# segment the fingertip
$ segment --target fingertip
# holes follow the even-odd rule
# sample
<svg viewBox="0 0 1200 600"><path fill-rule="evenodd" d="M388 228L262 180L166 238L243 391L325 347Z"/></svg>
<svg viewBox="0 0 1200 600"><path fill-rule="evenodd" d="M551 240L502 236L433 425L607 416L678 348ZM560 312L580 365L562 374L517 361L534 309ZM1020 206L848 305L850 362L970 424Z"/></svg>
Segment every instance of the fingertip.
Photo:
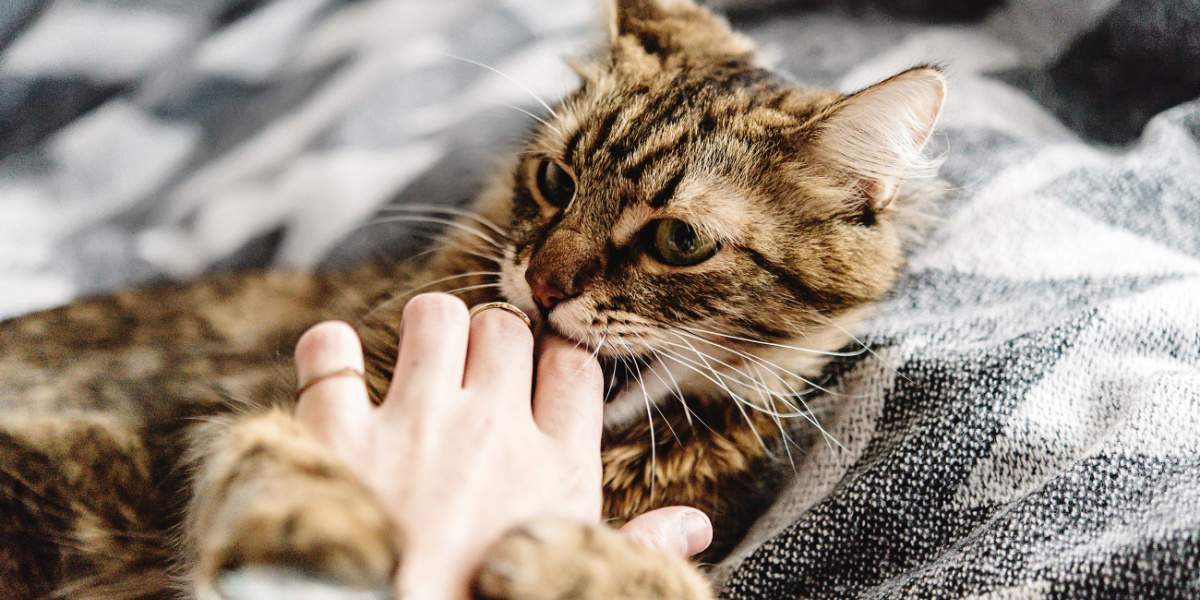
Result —
<svg viewBox="0 0 1200 600"><path fill-rule="evenodd" d="M705 550L711 545L714 533L711 519L704 512L690 508L686 508L681 518L681 529L686 547L686 556L693 556Z"/></svg>
<svg viewBox="0 0 1200 600"><path fill-rule="evenodd" d="M355 330L347 323L340 321L325 321L310 328L299 338L295 350L295 358L298 374L302 380L312 376L313 372L322 370L323 366L339 364L362 369L361 344Z"/></svg>

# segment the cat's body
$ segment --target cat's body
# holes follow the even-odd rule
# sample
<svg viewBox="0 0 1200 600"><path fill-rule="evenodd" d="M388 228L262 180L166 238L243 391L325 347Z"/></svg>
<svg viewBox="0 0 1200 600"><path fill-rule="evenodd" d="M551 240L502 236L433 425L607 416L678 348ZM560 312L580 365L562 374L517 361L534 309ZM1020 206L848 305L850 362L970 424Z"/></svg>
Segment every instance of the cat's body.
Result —
<svg viewBox="0 0 1200 600"><path fill-rule="evenodd" d="M687 503L711 514L718 530L710 559L724 554L768 503L775 483L766 464L783 449L781 417L801 415L796 395L849 338L844 328L891 287L901 263L902 205L914 198L898 189L903 176L921 168L920 153L941 107L944 83L935 70L915 69L853 96L799 89L755 65L751 45L687 0L622 0L614 5L611 48L602 61L578 66L583 82L482 196L475 216L462 217L430 259L414 266L369 266L336 275L244 275L192 284L124 292L0 324L0 598L160 598L180 593L215 599L221 577L265 567L293 568L353 586L386 588L403 546L366 489L289 418L292 382L285 360L301 331L321 319L341 318L357 325L367 347L369 384L377 399L390 378L401 310L414 288L456 290L468 305L497 298L514 302L561 334L596 347L613 375L604 452L605 516L619 521L658 506ZM639 547L603 527L549 522L532 524L498 544L479 575L480 598L708 598L711 593L691 566Z"/></svg>

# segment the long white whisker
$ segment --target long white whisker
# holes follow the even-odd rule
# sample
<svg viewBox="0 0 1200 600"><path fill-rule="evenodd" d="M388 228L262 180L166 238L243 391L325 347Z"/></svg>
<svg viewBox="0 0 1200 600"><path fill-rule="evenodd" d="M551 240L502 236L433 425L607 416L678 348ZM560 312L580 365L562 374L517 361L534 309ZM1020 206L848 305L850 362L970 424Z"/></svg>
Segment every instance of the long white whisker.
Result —
<svg viewBox="0 0 1200 600"><path fill-rule="evenodd" d="M793 443L784 426L782 418L777 413L773 417L782 439L785 452L794 474L798 473L794 458L790 448L789 443ZM757 388L760 399L765 404L769 402L773 411L778 413L774 395L764 394L761 389ZM760 368L756 365L751 365L759 376L758 382L765 387L765 382L762 382Z"/></svg>
<svg viewBox="0 0 1200 600"><path fill-rule="evenodd" d="M769 394L776 394L776 392L767 386L755 382L754 378L750 374L739 368L714 356L706 354L707 358L741 375L743 377L736 377L729 374L725 374L724 378L743 387L756 389L760 388ZM663 344L685 350L692 350L692 347L674 343L667 341L663 341Z"/></svg>
<svg viewBox="0 0 1200 600"><path fill-rule="evenodd" d="M418 233L422 238L434 242L444 248L460 252L467 255L476 257L493 263L500 264L503 262L503 258L498 256L483 252L472 248L449 238L437 236L430 234L423 234ZM467 241L477 241L472 239ZM438 250L435 247L434 251Z"/></svg>
<svg viewBox="0 0 1200 600"><path fill-rule="evenodd" d="M703 329L692 326L679 325L678 327L685 329L694 333L702 333L739 341L767 346L775 347L813 354L837 357L849 357L858 356L864 353L863 351L845 352L829 351L807 348L771 342L716 332ZM869 352L869 349L863 348Z"/></svg>
<svg viewBox="0 0 1200 600"><path fill-rule="evenodd" d="M443 293L454 295L480 289L499 288L503 285L499 283L487 283L485 284L481 284L462 287L442 292Z"/></svg>
<svg viewBox="0 0 1200 600"><path fill-rule="evenodd" d="M526 115L559 134L561 136L566 137L564 133L561 129L542 118L527 110L516 105L506 104L506 107L522 113Z"/></svg>
<svg viewBox="0 0 1200 600"><path fill-rule="evenodd" d="M560 118L553 108L527 86L509 75L487 64L467 58L450 54L446 54L449 58L486 69L504 78L519 87L539 103L552 115L556 118Z"/></svg>
<svg viewBox="0 0 1200 600"><path fill-rule="evenodd" d="M913 383L911 379L901 373L896 369L887 364L885 360L865 343L852 333L844 328L831 318L818 313L817 316L821 317L828 325L833 327L849 337L865 351L878 360L885 367L909 383Z"/></svg>
<svg viewBox="0 0 1200 600"><path fill-rule="evenodd" d="M749 415L744 411L743 404L753 404L747 402L739 395L734 392L724 382L718 371L709 364L705 355L692 347L692 350L716 378L719 386L735 400L734 404L745 420L750 427L753 434L768 455L773 454L760 434ZM686 339L683 343L687 344Z"/></svg>
<svg viewBox="0 0 1200 600"><path fill-rule="evenodd" d="M649 502L652 506L655 498L657 475L657 446L656 435L653 417L648 397L649 396L644 394L649 430L650 439L651 457L652 460L650 474L650 498ZM628 375L632 373L630 365L622 356L620 359L623 367ZM630 358L636 362L636 357L631 353Z"/></svg>
<svg viewBox="0 0 1200 600"><path fill-rule="evenodd" d="M422 215L401 215L372 220L364 226L372 226L382 224L404 222L427 223L440 224L458 229L487 242L498 249L502 249L503 245L490 236L476 229L458 221L438 217Z"/></svg>
<svg viewBox="0 0 1200 600"><path fill-rule="evenodd" d="M369 310L362 318L364 320L379 310L388 306L419 291L423 290L441 283L467 277L485 277L490 276L499 278L502 273L491 271L473 271L444 277L433 280L417 286L411 287L391 295L388 298Z"/></svg>
<svg viewBox="0 0 1200 600"><path fill-rule="evenodd" d="M778 417L787 419L798 418L803 418L811 421L811 417L800 409L787 403L785 397L768 388L751 385L727 374L721 376L712 365L695 361L664 348L659 348L665 358L670 358L676 363L696 373L715 385L722 387L736 399L756 412L773 417ZM727 388L726 379L744 387L750 387L759 393L763 393L783 399L794 412L786 413L779 413L767 407L756 404L735 393L731 389ZM709 370L712 375L696 368L703 367ZM717 360L710 355L706 355L708 359Z"/></svg>
<svg viewBox="0 0 1200 600"><path fill-rule="evenodd" d="M756 362L773 371L777 371L799 380L811 388L821 391L834 396L848 396L844 394L830 390L799 374L788 370L773 362L759 356L740 351L696 335L685 332L675 331L675 335L684 336L705 343L750 360Z"/></svg>
<svg viewBox="0 0 1200 600"><path fill-rule="evenodd" d="M694 427L693 418L700 421L703 425L711 431L712 429L697 415L695 415L688 405L676 379L668 366L663 363L661 353L647 342L643 336L635 332L633 332L643 347L653 354L655 362L664 366L664 370L667 376L671 380L669 384L652 366L649 370L677 399L684 410L687 421L689 426Z"/></svg>
<svg viewBox="0 0 1200 600"><path fill-rule="evenodd" d="M798 391L785 379L774 371L777 370L799 379L809 386L836 395L840 394L830 392L799 375L786 370L771 362L751 354L741 352L709 340L683 332L673 331L672 333L687 343L683 336L689 337L743 357L766 368L767 372L773 376L785 386L794 398L802 404L804 409L801 413L826 439L827 443L831 442L843 448L845 447L823 427L803 397L804 393ZM795 410L800 410L788 400L784 399L784 403Z"/></svg>
<svg viewBox="0 0 1200 600"><path fill-rule="evenodd" d="M670 421L662 411L661 407L649 397L640 368L633 371L634 376L637 380L643 394L644 400L648 406L653 406L654 409L662 418L668 429L679 445L683 444L675 431ZM636 357L635 353L624 340L618 338L618 340L630 355ZM633 365L637 366L636 358Z"/></svg>
<svg viewBox="0 0 1200 600"><path fill-rule="evenodd" d="M506 239L509 237L507 232L490 220L475 212L454 207L415 203L407 203L403 204L396 204L384 207L383 211L414 211L437 212L469 218L486 227L493 232Z"/></svg>

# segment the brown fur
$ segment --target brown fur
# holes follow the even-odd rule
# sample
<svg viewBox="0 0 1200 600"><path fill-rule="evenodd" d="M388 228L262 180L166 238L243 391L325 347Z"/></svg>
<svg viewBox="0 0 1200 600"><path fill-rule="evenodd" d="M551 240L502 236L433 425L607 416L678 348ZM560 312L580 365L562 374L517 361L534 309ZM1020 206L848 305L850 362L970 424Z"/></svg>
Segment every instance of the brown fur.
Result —
<svg viewBox="0 0 1200 600"><path fill-rule="evenodd" d="M797 412L790 399L848 339L843 330L892 286L901 264L905 215L918 195L896 187L927 137L941 105L941 77L921 68L852 96L802 89L756 64L752 44L688 0L617 0L606 53L575 65L584 82L482 195L476 211L444 236L441 250L420 266L369 266L335 275L248 275L126 292L0 323L0 598L166 598L180 593L216 598L222 574L248 567L278 565L305 570L355 587L385 587L401 557L402 537L364 486L292 421L287 355L303 328L333 316L355 322L366 345L369 386L378 401L391 378L401 312L414 287L456 291L469 304L501 298L520 305L555 331L595 347L615 381L603 456L606 515L616 523L658 506L687 503L712 514L718 529L710 560L725 554L768 503L776 482L764 474L785 442L779 413ZM711 598L711 590L687 562L639 548L605 527L551 521L531 524L502 540L482 567L477 593L485 598ZM720 244L714 256L696 265L668 266L648 252L645 231L659 219L680 219ZM547 200L536 184L538 164L551 159L575 180L576 194L565 209ZM568 297L556 307L538 306L526 280L537 277L561 287ZM660 419L637 420L642 402ZM665 389L638 394L657 377Z"/></svg>

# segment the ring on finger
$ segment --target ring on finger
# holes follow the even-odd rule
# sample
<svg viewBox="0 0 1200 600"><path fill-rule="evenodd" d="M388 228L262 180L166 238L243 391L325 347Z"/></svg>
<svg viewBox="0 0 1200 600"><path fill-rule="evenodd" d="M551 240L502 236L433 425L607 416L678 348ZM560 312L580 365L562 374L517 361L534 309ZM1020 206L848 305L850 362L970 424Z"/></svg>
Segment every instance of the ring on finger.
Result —
<svg viewBox="0 0 1200 600"><path fill-rule="evenodd" d="M478 314L490 309L500 309L517 316L532 330L532 322L528 315L523 311L514 305L507 302L497 301L480 304L475 306L470 309L469 314L472 318Z"/></svg>
<svg viewBox="0 0 1200 600"><path fill-rule="evenodd" d="M351 367L346 367L315 377L298 388L295 393L295 397L297 401L301 398L304 393L316 385L328 380L341 377L354 377L366 384L365 373Z"/></svg>

